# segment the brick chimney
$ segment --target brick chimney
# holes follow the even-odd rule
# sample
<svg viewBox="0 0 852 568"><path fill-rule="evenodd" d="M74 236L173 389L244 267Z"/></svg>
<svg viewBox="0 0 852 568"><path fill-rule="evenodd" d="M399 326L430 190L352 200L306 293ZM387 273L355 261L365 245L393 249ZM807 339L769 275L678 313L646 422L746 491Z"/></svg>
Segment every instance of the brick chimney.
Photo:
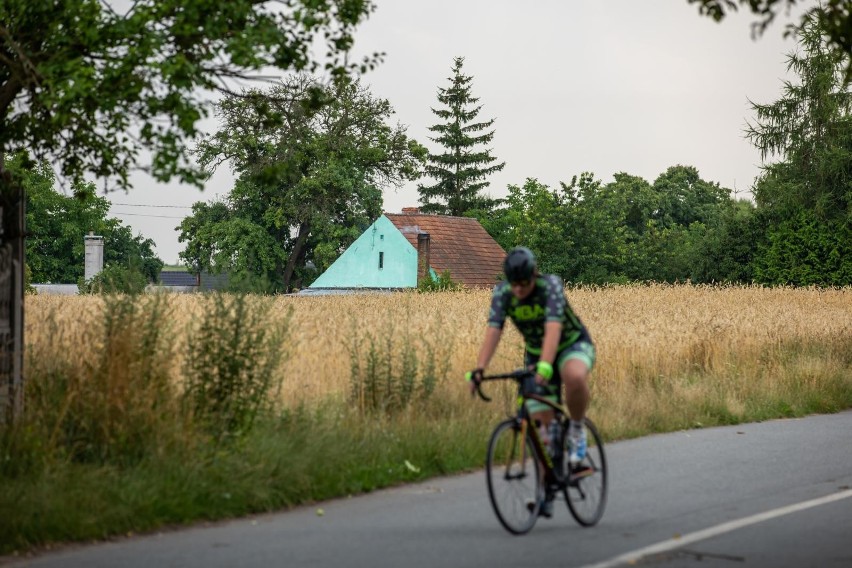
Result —
<svg viewBox="0 0 852 568"><path fill-rule="evenodd" d="M402 214L406 214L415 215L420 213L420 211L418 207L403 207L402 210Z"/></svg>
<svg viewBox="0 0 852 568"><path fill-rule="evenodd" d="M425 278L430 278L429 272L430 264L430 237L429 233L422 232L418 234L417 246L418 262L417 283L419 284Z"/></svg>

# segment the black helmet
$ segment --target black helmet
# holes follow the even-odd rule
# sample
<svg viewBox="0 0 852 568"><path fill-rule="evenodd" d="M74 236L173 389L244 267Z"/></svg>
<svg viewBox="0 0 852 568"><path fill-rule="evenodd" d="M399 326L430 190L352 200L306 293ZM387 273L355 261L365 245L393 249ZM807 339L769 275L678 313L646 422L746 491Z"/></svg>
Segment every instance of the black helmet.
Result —
<svg viewBox="0 0 852 568"><path fill-rule="evenodd" d="M504 262L504 273L508 282L514 282L526 280L530 280L533 276L536 270L536 262L535 257L531 250L525 247L516 247L509 252Z"/></svg>

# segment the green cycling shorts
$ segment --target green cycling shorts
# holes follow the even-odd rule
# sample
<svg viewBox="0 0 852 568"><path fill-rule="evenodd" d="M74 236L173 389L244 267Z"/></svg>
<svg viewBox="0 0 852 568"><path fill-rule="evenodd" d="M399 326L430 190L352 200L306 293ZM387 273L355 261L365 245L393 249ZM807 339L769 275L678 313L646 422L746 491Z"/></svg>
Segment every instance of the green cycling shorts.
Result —
<svg viewBox="0 0 852 568"><path fill-rule="evenodd" d="M546 388L551 394L544 397L556 403L561 403L561 389L562 381L560 371L565 362L571 359L578 359L585 363L590 372L594 366L596 357L595 347L591 342L582 340L574 343L558 352L555 359L554 372ZM535 413L547 410L551 407L537 401L530 400L527 404L530 413ZM535 365L540 356L525 351L525 366L528 368Z"/></svg>

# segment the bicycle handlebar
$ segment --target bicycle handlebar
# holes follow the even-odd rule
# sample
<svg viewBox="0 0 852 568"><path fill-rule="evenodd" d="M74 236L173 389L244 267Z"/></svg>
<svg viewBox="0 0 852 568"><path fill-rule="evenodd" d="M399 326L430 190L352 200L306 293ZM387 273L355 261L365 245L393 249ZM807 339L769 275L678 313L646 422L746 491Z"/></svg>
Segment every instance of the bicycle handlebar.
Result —
<svg viewBox="0 0 852 568"><path fill-rule="evenodd" d="M474 380L475 387L475 391L483 401L490 402L492 399L483 393L481 388L481 384L486 381L512 379L519 383L525 382L530 380L534 382L535 376L535 372L527 369L517 369L517 370L507 373L496 374L484 376L478 381Z"/></svg>

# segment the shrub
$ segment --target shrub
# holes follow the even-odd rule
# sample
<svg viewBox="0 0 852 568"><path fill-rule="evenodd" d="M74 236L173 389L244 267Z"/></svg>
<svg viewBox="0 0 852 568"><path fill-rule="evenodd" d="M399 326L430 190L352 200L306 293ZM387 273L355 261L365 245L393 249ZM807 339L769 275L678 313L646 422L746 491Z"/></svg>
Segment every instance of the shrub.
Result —
<svg viewBox="0 0 852 568"><path fill-rule="evenodd" d="M438 277L437 279L427 278L422 279L418 284L417 289L421 292L451 291L461 289L463 285L451 279L450 270L444 270Z"/></svg>
<svg viewBox="0 0 852 568"><path fill-rule="evenodd" d="M81 278L78 282L78 288L81 294L127 294L136 295L144 292L148 282L145 276L136 268L132 266L112 265L107 265L102 271L97 274L88 282Z"/></svg>
<svg viewBox="0 0 852 568"><path fill-rule="evenodd" d="M185 387L184 404L209 432L218 439L248 433L259 413L269 408L281 384L280 365L287 354L284 347L292 310L286 311L282 317L276 317L271 310L271 300L254 296L214 293L201 297L203 316L189 329L187 355L184 366Z"/></svg>

